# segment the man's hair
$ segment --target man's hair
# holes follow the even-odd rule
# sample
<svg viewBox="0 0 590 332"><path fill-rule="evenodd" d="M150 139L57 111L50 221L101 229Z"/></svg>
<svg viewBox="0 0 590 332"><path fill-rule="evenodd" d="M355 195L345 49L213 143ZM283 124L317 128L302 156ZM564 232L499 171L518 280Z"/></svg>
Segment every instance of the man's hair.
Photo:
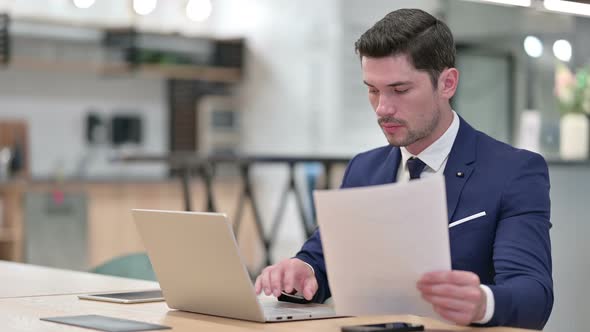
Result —
<svg viewBox="0 0 590 332"><path fill-rule="evenodd" d="M389 13L361 36L355 44L355 50L362 60L362 56L378 58L389 56L395 56L405 54L416 69L428 72L434 87L436 88L438 79L442 71L446 68L453 68L455 64L456 49L451 31L446 24L424 11L417 9L401 9Z"/></svg>

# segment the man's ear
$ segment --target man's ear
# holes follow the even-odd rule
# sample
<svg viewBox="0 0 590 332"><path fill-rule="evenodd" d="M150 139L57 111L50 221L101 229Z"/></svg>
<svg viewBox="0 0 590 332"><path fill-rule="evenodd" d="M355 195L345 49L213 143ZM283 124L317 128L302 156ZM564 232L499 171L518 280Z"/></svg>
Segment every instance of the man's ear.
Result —
<svg viewBox="0 0 590 332"><path fill-rule="evenodd" d="M438 86L439 94L442 98L447 99L451 99L454 95L458 86L459 78L459 71L455 68L447 68L443 70L439 76L438 82Z"/></svg>

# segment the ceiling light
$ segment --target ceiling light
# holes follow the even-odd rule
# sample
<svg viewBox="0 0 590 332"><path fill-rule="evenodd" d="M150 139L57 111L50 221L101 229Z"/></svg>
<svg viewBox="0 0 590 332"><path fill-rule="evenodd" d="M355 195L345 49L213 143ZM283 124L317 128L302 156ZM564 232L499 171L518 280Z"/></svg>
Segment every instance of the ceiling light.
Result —
<svg viewBox="0 0 590 332"><path fill-rule="evenodd" d="M543 51L543 46L541 42L537 37L533 36L527 36L524 41L524 48L526 53L531 57L537 58L541 56Z"/></svg>
<svg viewBox="0 0 590 332"><path fill-rule="evenodd" d="M497 3L499 4L516 6L529 7L531 6L531 0L481 0L479 1L488 2Z"/></svg>
<svg viewBox="0 0 590 332"><path fill-rule="evenodd" d="M204 21L209 18L212 10L212 5L210 0L189 0L186 7L186 14L189 19L196 22L200 22Z"/></svg>
<svg viewBox="0 0 590 332"><path fill-rule="evenodd" d="M544 0L544 7L549 10L578 15L583 15L590 16L590 4L581 3L572 1L550 0Z"/></svg>
<svg viewBox="0 0 590 332"><path fill-rule="evenodd" d="M135 12L139 15L143 16L148 15L154 11L157 5L157 0L133 0L133 8Z"/></svg>
<svg viewBox="0 0 590 332"><path fill-rule="evenodd" d="M95 2L95 0L73 0L73 3L77 8L84 9L90 8Z"/></svg>
<svg viewBox="0 0 590 332"><path fill-rule="evenodd" d="M560 60L565 62L569 62L571 60L572 54L572 47L569 41L562 39L561 40L557 40L553 45L553 52L556 58Z"/></svg>

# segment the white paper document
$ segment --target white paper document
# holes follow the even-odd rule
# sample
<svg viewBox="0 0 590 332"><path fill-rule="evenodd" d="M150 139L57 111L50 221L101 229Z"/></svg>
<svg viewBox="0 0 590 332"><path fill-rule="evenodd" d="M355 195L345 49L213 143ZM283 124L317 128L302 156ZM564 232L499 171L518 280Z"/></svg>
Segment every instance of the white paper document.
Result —
<svg viewBox="0 0 590 332"><path fill-rule="evenodd" d="M415 284L425 272L451 269L445 184L443 176L432 176L420 180L394 184L337 190L315 191L314 195L329 282L337 315L406 314L437 317L431 305L421 298Z"/></svg>

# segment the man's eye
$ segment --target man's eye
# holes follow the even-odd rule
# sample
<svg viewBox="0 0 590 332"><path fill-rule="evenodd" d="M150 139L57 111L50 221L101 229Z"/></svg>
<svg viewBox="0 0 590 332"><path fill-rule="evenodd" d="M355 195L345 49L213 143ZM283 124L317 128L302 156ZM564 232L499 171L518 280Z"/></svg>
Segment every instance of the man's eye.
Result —
<svg viewBox="0 0 590 332"><path fill-rule="evenodd" d="M409 91L411 89L407 88L409 89L397 90L398 89L394 90L394 91L399 94L403 94Z"/></svg>
<svg viewBox="0 0 590 332"><path fill-rule="evenodd" d="M372 94L377 94L379 91L375 89L369 89L369 93Z"/></svg>

